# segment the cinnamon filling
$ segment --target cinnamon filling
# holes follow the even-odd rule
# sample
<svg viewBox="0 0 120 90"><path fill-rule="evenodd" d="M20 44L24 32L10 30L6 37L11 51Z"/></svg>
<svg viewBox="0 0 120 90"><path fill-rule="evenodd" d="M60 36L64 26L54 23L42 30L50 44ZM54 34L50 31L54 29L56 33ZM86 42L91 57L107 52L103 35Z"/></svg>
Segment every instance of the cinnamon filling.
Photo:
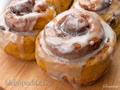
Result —
<svg viewBox="0 0 120 90"><path fill-rule="evenodd" d="M34 5L34 1L27 0L23 0L17 4L14 6L14 5L10 7L10 10L15 14L21 16L28 14L28 13L32 12L32 9Z"/></svg>

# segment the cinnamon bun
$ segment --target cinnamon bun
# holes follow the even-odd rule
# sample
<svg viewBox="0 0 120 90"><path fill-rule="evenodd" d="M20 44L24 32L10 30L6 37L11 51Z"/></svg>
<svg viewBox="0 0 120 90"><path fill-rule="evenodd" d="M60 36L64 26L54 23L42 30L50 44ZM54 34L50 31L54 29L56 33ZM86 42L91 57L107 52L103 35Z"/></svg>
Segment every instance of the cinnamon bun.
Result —
<svg viewBox="0 0 120 90"><path fill-rule="evenodd" d="M17 1L15 2L7 8L6 12L5 13L5 20L8 27L12 30L20 32L22 31L26 32L35 30L39 30L43 29L46 24L54 17L56 12L55 11L53 8L54 7L48 6L49 5L45 2L40 0L18 0L20 1L15 0Z"/></svg>
<svg viewBox="0 0 120 90"><path fill-rule="evenodd" d="M94 13L89 12L85 11L81 11L77 9L71 9L69 10L64 12L59 15L46 25L44 29L38 36L36 42L36 56L37 62L41 69L45 71L47 73L53 78L60 80L64 80L77 85L85 85L94 81L101 77L108 67L110 63L110 59L108 59L110 55L111 55L115 45L116 41L116 36L115 34L109 26L108 24L107 24L103 21Z"/></svg>
<svg viewBox="0 0 120 90"><path fill-rule="evenodd" d="M85 9L84 10L92 11L98 13L108 24L109 22L110 27L111 26L118 36L120 35L120 0L76 0L73 6L73 8L77 8L81 10Z"/></svg>
<svg viewBox="0 0 120 90"><path fill-rule="evenodd" d="M4 27L5 28L0 28L1 32L0 30L1 36L0 35L1 40L0 41L1 45L0 45L3 49L4 51L10 55L23 60L35 60L35 41L36 37L38 34L50 20L54 17L55 17L56 13L55 9L51 6L50 6L45 2L41 0L13 0L10 5L5 11L0 20L0 26Z"/></svg>

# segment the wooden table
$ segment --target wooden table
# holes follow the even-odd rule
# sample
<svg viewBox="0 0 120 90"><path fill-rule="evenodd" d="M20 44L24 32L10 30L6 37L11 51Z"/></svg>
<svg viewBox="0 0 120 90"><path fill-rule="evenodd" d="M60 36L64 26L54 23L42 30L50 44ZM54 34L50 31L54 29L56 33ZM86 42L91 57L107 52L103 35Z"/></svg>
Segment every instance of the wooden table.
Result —
<svg viewBox="0 0 120 90"><path fill-rule="evenodd" d="M66 83L63 83L52 79L43 72L41 70L36 63L37 62L28 62L14 59L13 57L9 56L1 50L0 51L0 87L4 88L6 90L74 90L71 86ZM113 60L112 61L111 67L109 71L104 77L97 81L94 85L90 86L85 86L80 88L82 89L79 90L120 90L120 46L118 48L117 46L114 55L112 57ZM120 43L119 44L116 46L120 45Z"/></svg>

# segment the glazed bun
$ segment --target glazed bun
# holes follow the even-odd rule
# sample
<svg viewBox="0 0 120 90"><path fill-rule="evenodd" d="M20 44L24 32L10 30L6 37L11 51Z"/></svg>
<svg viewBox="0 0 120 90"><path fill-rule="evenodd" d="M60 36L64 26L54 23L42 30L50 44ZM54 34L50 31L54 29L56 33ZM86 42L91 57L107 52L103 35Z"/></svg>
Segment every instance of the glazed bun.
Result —
<svg viewBox="0 0 120 90"><path fill-rule="evenodd" d="M0 41L1 45L0 45L2 48L7 54L12 56L18 59L30 61L33 60L35 60L35 43L36 37L41 30L43 29L46 24L56 16L56 12L53 6L49 6L45 1L39 0L13 0L9 6L6 9L2 16L0 22L1 20L0 26L2 27L0 33L1 31L1 37L0 35L1 40Z"/></svg>
<svg viewBox="0 0 120 90"><path fill-rule="evenodd" d="M116 41L116 36L115 34L109 26L94 13L93 13L86 11L81 11L77 9L71 9L69 10L64 12L59 15L46 25L44 29L38 36L36 42L36 56L37 62L40 67L41 68L51 76L58 79L65 80L73 84L83 84L85 85L94 81L101 77L108 67L110 62L110 60L108 59L112 52L114 48Z"/></svg>

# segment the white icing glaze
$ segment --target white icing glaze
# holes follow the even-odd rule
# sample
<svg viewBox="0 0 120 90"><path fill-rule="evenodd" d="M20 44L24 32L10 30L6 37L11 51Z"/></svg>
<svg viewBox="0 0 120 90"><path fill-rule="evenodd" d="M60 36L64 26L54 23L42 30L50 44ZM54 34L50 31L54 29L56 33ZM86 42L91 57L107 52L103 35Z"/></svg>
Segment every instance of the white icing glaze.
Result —
<svg viewBox="0 0 120 90"><path fill-rule="evenodd" d="M59 57L53 54L52 51L50 51L46 45L46 41L44 40L45 36L44 35L44 31L42 31L39 37L40 37L40 42L39 40L42 49L46 56L47 55L51 57L54 57L53 61L54 60L55 62L64 63L72 63L77 61L77 63L81 66L83 66L89 58L95 56L98 52L102 50L105 44L107 44L109 47L106 53L108 55L112 53L116 40L116 36L114 32L112 30L109 25L108 25L103 21L100 19L99 19L101 24L101 27L103 27L102 30L103 28L105 38L103 44L99 47L100 48L91 53L81 58L79 58L73 61L68 61L70 60L60 57ZM82 43L82 45L81 43L82 47L85 47L83 46L90 43L87 42L89 35L89 33L88 33L84 36L80 36L82 37L76 36L77 37L72 37L72 39L68 40L67 39L65 43L65 40L57 37L54 38L54 37L47 38L47 42L53 43L56 44L56 43L59 44L63 44L62 46L58 48L60 51L65 53L68 52L73 51L71 50L75 48L71 46L73 45L72 44L77 42ZM59 18L60 20L60 16L64 15L63 16L67 13L67 11L65 12L61 15L60 14L57 18L56 16L57 20ZM98 37L100 35L97 33L93 33L89 39L95 35L97 34ZM95 13L94 15L94 13L90 13L88 14L92 14L94 17L99 18ZM47 25L50 27L53 23L54 22L51 22ZM108 38L111 41L107 42ZM43 59L45 57L47 57L43 55ZM91 41L93 45L93 43L95 42ZM59 60L60 58L60 62Z"/></svg>
<svg viewBox="0 0 120 90"><path fill-rule="evenodd" d="M73 48L74 43L77 43L81 45L81 49L82 48L86 47L89 43L89 41L93 38L101 38L103 34L103 31L98 29L102 29L98 27L100 27L100 26L98 22L94 21L94 19L88 19L88 21L91 25L91 29L93 30L89 30L87 34L73 37L69 39L65 39L60 37L58 37L54 34L53 33L45 35L47 36L46 38L46 42L51 45L55 45L54 47L58 49L58 51L64 53L64 54L67 53L72 52L74 50L74 46ZM76 22L79 22L73 19L74 20L70 20L72 19L72 18L68 20L71 21L69 20L74 21L72 22L68 22L68 24L72 26L70 27L73 28L72 25L76 28L75 29L77 28L78 29L86 25L85 24L85 23L80 24ZM58 18L60 17L59 14L56 18L57 22L58 21L62 18ZM48 27L51 27L52 24L50 22L50 25L48 24ZM99 26L95 27L94 26L96 25L95 24ZM77 26L74 25L77 24ZM64 25L64 22L63 23ZM51 29L50 30L51 32Z"/></svg>
<svg viewBox="0 0 120 90"><path fill-rule="evenodd" d="M21 1L16 2L18 1L15 2L11 5L10 5L6 11L5 16L4 14L6 23L8 26L8 27L14 31L22 32L33 31L33 29L39 18L45 18L43 17L49 14L48 11L51 10L52 12L53 8L49 7L47 7L46 11L44 11L38 12L34 11L34 7L40 4L40 6L43 2L43 4L45 3L40 0L35 0L35 3L34 0L19 0Z"/></svg>
<svg viewBox="0 0 120 90"><path fill-rule="evenodd" d="M10 42L16 43L18 46L22 46L23 45L20 45L24 43L23 38L25 36L31 36L35 37L35 36L38 32L39 31L34 31L34 33L32 32L22 32L24 33L20 32L13 32L9 31L9 28L6 24L4 18L4 12L0 17L0 26L2 26L6 29L5 30L1 30L0 28L0 44L1 42L0 47L5 48L8 44Z"/></svg>

